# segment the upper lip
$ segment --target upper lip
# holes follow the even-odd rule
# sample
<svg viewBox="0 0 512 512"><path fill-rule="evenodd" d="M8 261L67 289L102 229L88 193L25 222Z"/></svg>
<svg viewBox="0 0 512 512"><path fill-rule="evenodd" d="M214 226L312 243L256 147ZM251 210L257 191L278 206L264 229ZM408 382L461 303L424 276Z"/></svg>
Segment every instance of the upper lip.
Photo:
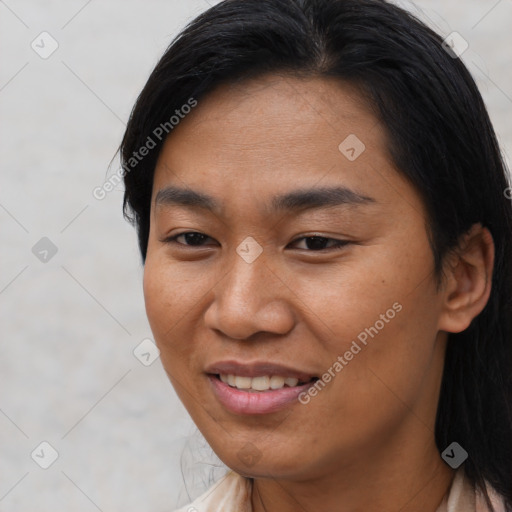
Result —
<svg viewBox="0 0 512 512"><path fill-rule="evenodd" d="M276 375L286 377L296 378L300 381L308 381L316 375L287 366L265 361L248 362L244 363L233 360L226 360L217 362L207 366L205 370L207 374L230 374L238 376L249 377L269 376Z"/></svg>

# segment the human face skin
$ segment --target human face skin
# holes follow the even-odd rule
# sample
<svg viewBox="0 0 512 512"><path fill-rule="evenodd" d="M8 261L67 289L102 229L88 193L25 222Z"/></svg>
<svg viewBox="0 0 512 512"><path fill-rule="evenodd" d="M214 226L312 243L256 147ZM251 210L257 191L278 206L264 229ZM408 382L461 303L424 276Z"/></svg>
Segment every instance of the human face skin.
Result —
<svg viewBox="0 0 512 512"><path fill-rule="evenodd" d="M433 439L447 334L438 329L443 307L433 272L433 256L425 228L426 214L420 195L394 168L388 153L384 129L352 87L327 78L301 79L284 76L268 76L248 82L221 86L203 100L172 132L162 150L155 170L151 209L150 231L144 275L144 291L147 314L165 370L184 406L217 455L234 471L255 478L252 501L255 512L281 510L338 510L341 502L346 510L435 511L451 482L453 471L442 461ZM262 361L283 365L321 378L342 356L346 365L305 404L296 399L275 410L257 413L230 409L220 401L206 369L218 361L235 360L244 365ZM372 201L296 211L274 213L267 206L275 195L322 187L346 187ZM155 200L159 192L172 185L210 195L222 206L218 212ZM351 151L343 155L338 146L352 133L366 146L354 161ZM316 246L305 238L315 236L350 242L335 250L330 239ZM206 235L197 241L183 236L171 243L163 240L190 231ZM259 257L248 263L236 250L240 246L254 255L260 247ZM362 349L350 360L344 356L355 340ZM357 340L373 326L366 345ZM251 236L258 245L244 245Z"/></svg>

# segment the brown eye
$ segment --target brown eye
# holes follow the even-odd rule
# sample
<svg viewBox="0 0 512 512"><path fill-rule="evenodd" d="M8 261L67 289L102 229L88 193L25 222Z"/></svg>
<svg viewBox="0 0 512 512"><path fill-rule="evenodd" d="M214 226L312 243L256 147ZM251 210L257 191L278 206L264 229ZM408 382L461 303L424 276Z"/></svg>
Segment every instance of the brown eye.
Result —
<svg viewBox="0 0 512 512"><path fill-rule="evenodd" d="M349 241L341 240L318 236L310 236L308 237L304 237L297 239L291 243L297 243L298 241L305 240L306 242L306 248L314 252L334 249L338 249L343 247L350 243ZM324 247L328 241L335 243L330 247Z"/></svg>
<svg viewBox="0 0 512 512"><path fill-rule="evenodd" d="M203 245L202 242L206 239L211 238L206 235L199 232L185 232L160 240L164 243L173 243L177 244L191 247L195 246L200 247ZM176 240L182 236L186 243L183 243Z"/></svg>

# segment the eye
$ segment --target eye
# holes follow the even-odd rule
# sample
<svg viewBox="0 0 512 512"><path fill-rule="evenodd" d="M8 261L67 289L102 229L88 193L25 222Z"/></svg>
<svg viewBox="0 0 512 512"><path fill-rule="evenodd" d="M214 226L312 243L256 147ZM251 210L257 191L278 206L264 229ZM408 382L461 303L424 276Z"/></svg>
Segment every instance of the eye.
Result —
<svg viewBox="0 0 512 512"><path fill-rule="evenodd" d="M295 240L292 244L296 243L302 240L306 241L306 247L314 252L336 249L340 249L349 244L351 242L344 240L339 240L325 237L317 236L309 236L307 237L302 237ZM328 248L323 247L329 241L335 243Z"/></svg>
<svg viewBox="0 0 512 512"><path fill-rule="evenodd" d="M292 244L296 244L302 240L306 241L306 249L310 250L307 252L316 252L340 249L349 244L351 242L344 240L338 240L332 238L317 236L300 237L292 242ZM185 232L160 240L164 243L171 243L192 247L200 247L204 245L203 242L207 239L211 238L203 233L190 231L192 232ZM335 242L329 247L323 247L327 242ZM184 243L178 241L179 237L183 237Z"/></svg>
<svg viewBox="0 0 512 512"><path fill-rule="evenodd" d="M172 243L191 247L198 246L198 247L202 246L201 242L210 237L199 232L185 232L178 234L171 237L164 238L161 242L166 243ZM184 237L184 240L188 243L181 243L176 240L181 237Z"/></svg>

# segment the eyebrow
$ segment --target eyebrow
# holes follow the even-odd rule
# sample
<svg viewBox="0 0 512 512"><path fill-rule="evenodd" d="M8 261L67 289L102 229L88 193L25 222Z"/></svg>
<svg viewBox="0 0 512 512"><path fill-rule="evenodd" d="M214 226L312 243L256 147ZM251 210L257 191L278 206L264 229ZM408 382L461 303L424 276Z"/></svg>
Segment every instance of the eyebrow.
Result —
<svg viewBox="0 0 512 512"><path fill-rule="evenodd" d="M353 190L343 186L306 189L299 189L279 195L273 197L265 209L269 213L287 212L292 213L306 210L326 208L343 205L358 205L372 203L376 203L375 199L358 193ZM169 186L158 191L155 198L155 206L171 206L176 205L191 208L200 209L220 215L222 210L220 202L213 197L201 192L175 186Z"/></svg>

